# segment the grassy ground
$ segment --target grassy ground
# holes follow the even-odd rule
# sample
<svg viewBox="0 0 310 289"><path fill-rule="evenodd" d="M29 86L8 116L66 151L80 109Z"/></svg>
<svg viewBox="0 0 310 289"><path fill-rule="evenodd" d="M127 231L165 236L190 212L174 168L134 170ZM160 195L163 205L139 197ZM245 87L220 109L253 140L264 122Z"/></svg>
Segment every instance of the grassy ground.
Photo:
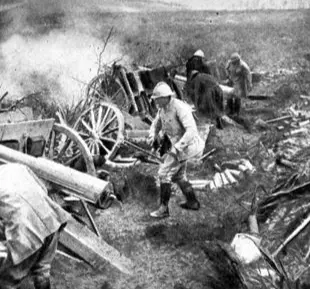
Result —
<svg viewBox="0 0 310 289"><path fill-rule="evenodd" d="M276 71L281 68L290 69L297 67L297 60L302 57L309 47L310 32L309 11L304 11L263 11L230 13L226 12L206 12L202 11L190 12L154 12L135 14L135 13L115 15L98 14L93 17L98 25L110 24L105 29L101 29L102 36L106 35L107 28L114 26L117 32L117 36L120 40L125 54L132 57L133 62L155 66L160 64L179 63L180 59L185 61L195 49L201 48L205 53L207 58L213 58L220 62L226 62L230 54L238 50L253 70L264 71Z"/></svg>

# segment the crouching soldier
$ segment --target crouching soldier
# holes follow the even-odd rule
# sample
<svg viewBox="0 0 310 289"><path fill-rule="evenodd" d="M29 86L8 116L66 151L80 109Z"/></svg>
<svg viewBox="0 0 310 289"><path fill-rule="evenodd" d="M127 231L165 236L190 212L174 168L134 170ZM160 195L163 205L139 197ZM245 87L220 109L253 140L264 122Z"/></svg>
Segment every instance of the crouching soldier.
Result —
<svg viewBox="0 0 310 289"><path fill-rule="evenodd" d="M152 97L159 109L157 114L151 126L149 134L149 143L152 144L157 137L160 131L168 136L171 142L171 149L163 157L163 163L160 164L158 175L160 182L160 207L149 215L155 218L169 217L169 210L168 205L171 193L171 183L176 181L186 198L186 202L179 205L184 209L197 210L200 208L200 204L196 197L192 187L187 179L186 174L187 160L198 158L202 155L204 148L204 142L199 136L196 124L192 114L191 107L186 103L173 97L173 93L169 86L164 82L159 82L154 88Z"/></svg>
<svg viewBox="0 0 310 289"><path fill-rule="evenodd" d="M70 216L57 204L48 197L46 188L30 169L23 165L15 164L0 165L0 271L0 289L11 289L18 288L23 280L28 276L33 278L35 289L51 289L50 274L51 264L55 256L58 242L59 232L65 225Z"/></svg>

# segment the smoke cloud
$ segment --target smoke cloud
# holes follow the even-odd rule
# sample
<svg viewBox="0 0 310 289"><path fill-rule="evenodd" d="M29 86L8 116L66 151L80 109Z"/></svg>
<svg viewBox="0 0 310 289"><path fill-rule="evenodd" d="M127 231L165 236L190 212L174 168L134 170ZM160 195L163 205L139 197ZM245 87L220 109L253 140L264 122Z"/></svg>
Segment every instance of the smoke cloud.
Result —
<svg viewBox="0 0 310 289"><path fill-rule="evenodd" d="M104 46L104 39L98 39L93 32L87 17L89 9L95 9L99 1L95 0L87 2L88 7L81 3L84 1L74 0L59 1L55 0L29 0L20 6L10 11L10 23L2 33L4 36L0 45L0 94L8 91L10 96L18 98L27 94L44 90L59 103L71 103L79 100L84 94L87 83L96 75L99 67L99 56ZM109 42L101 58L101 63L111 63L115 60L121 58L120 48L116 42Z"/></svg>

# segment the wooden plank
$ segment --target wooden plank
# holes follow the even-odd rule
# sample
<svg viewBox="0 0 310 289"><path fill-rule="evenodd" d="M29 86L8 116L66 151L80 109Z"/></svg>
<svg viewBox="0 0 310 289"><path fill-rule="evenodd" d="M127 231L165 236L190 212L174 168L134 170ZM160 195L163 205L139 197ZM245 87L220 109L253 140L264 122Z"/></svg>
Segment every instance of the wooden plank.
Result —
<svg viewBox="0 0 310 289"><path fill-rule="evenodd" d="M124 273L131 275L133 266L131 260L122 255L120 252L100 238L86 227L76 221L72 217L69 221L60 236L60 243L67 248L72 251L88 263L93 267L97 269L104 269L108 263Z"/></svg>
<svg viewBox="0 0 310 289"><path fill-rule="evenodd" d="M49 136L55 121L54 119L47 119L45 120L39 120L25 121L14 123L8 123L0 124L0 141L15 140L20 141L27 137L41 137L47 140Z"/></svg>

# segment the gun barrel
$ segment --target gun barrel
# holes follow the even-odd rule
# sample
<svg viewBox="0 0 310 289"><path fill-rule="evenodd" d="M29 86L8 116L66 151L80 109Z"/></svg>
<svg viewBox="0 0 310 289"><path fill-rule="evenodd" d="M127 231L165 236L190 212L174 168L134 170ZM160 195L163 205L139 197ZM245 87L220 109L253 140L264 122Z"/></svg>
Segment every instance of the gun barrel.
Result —
<svg viewBox="0 0 310 289"><path fill-rule="evenodd" d="M85 200L98 206L98 207L102 207L104 201L107 195L113 191L113 187L111 183L102 180L90 175L81 172L44 158L37 158L9 148L0 144L0 162L5 163L11 162L23 164L29 167L36 175L44 180L56 185L62 190L79 198Z"/></svg>

